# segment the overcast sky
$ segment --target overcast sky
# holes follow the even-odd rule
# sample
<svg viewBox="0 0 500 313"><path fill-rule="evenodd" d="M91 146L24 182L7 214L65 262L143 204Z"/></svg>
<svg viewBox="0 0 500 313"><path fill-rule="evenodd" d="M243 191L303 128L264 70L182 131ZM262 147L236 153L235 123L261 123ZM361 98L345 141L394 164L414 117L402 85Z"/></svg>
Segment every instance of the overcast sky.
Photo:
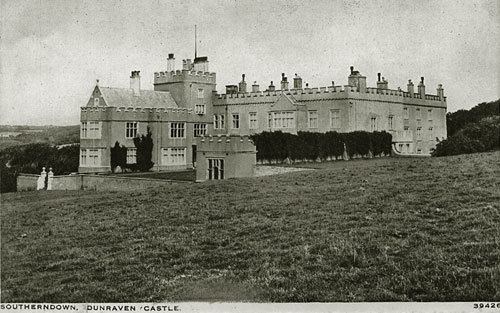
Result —
<svg viewBox="0 0 500 313"><path fill-rule="evenodd" d="M226 84L237 83L245 72L248 82L257 81L263 90L272 79L277 84L283 71L291 78L297 72L311 87L346 84L350 64L366 76L369 86L376 86L376 73L380 72L389 82L389 88L405 87L409 78L416 82L424 75L428 93L435 94L437 85L442 82L448 101L448 110L467 109L478 103L499 99L498 58L499 19L496 1L414 1L317 1L190 1L186 0L120 1L73 1L65 0L13 1L3 0L1 10L0 124L66 125L78 123L80 107L85 105L98 77L102 86L129 87L130 70L141 70L141 84L144 89L153 89L153 72L166 70L167 53L175 53L178 69L183 58L194 58L194 24L198 24L199 54L209 56L210 70L217 73L217 90L222 93Z"/></svg>

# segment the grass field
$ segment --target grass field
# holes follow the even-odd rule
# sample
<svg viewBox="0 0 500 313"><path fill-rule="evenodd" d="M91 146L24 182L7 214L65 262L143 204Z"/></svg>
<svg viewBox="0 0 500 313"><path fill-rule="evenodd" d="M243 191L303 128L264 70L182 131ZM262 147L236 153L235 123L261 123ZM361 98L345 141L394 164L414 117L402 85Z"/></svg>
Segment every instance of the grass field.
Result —
<svg viewBox="0 0 500 313"><path fill-rule="evenodd" d="M354 160L309 165L319 170L264 177L185 185L131 193L67 191L14 193L2 195L1 220L1 301L9 302L125 302L197 300L204 301L482 301L500 300L500 152L440 158Z"/></svg>
<svg viewBox="0 0 500 313"><path fill-rule="evenodd" d="M152 179L178 180L183 181L195 181L196 175L195 170L185 170L183 171L159 172L152 172L154 171L148 172L127 173L119 174L112 174L115 175L133 177L147 178Z"/></svg>

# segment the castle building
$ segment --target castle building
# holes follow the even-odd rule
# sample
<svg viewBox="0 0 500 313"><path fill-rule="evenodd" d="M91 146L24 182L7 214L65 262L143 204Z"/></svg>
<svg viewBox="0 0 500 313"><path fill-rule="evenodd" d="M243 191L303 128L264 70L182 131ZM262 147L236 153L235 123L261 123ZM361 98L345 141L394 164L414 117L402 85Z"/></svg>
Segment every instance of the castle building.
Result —
<svg viewBox="0 0 500 313"><path fill-rule="evenodd" d="M86 106L81 108L81 147L79 172L110 172L110 148L117 142L127 148L127 163L135 163L136 153L133 138L150 130L153 138L153 170L174 170L191 168L196 165L197 137L226 135L235 136L244 136L267 131L280 131L294 133L302 131L318 132L385 131L392 133L394 150L402 154L427 154L435 148L437 142L446 138L446 99L442 86L438 85L436 95L426 94L424 80L422 76L415 93L413 81L409 80L406 91L399 89L389 89L387 80L378 74L377 87L367 87L366 77L351 67L347 84L342 86L333 84L325 87L311 88L295 73L292 86L283 72L279 91L272 82L262 91L256 81L248 88L244 73L238 85L227 85L225 94L216 93L216 74L209 71L207 56L183 60L181 70L175 68L174 54L168 54L167 71L154 73L154 90L141 90L139 71L132 71L129 89L102 87L97 83Z"/></svg>

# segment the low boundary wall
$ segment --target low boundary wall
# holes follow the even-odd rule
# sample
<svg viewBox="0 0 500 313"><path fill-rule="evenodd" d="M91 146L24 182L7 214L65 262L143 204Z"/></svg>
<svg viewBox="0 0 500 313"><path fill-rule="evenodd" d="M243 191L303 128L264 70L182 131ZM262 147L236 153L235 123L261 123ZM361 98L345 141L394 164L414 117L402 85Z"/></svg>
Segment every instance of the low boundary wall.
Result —
<svg viewBox="0 0 500 313"><path fill-rule="evenodd" d="M85 174L79 174L75 175L67 175L53 176L52 186L52 190L104 190L102 191L137 190L157 187L168 186L174 184L181 184L192 183L188 181L184 181L157 179L123 176ZM36 190L39 175L29 174L19 174L17 178L17 190L20 191Z"/></svg>

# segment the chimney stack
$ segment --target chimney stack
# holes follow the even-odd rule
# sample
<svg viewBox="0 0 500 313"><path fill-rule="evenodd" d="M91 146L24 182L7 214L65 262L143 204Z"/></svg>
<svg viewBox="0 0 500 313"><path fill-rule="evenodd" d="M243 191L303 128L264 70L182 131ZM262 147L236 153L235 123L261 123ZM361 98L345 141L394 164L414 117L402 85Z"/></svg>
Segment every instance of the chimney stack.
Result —
<svg viewBox="0 0 500 313"><path fill-rule="evenodd" d="M294 82L294 89L302 89L302 81L301 77L296 74L295 73Z"/></svg>
<svg viewBox="0 0 500 313"><path fill-rule="evenodd" d="M269 87L268 86L268 91L275 91L275 86L273 85L273 81L271 81Z"/></svg>
<svg viewBox="0 0 500 313"><path fill-rule="evenodd" d="M252 86L252 92L259 92L260 90L259 91L259 86L255 80Z"/></svg>
<svg viewBox="0 0 500 313"><path fill-rule="evenodd" d="M167 71L170 72L175 70L175 58L173 53L169 53L168 55L167 64Z"/></svg>
<svg viewBox="0 0 500 313"><path fill-rule="evenodd" d="M412 99L414 96L414 85L412 81L411 82L411 78L408 82L407 86L407 90L409 94L409 95Z"/></svg>
<svg viewBox="0 0 500 313"><path fill-rule="evenodd" d="M353 75L354 73L354 66L350 66L350 74Z"/></svg>
<svg viewBox="0 0 500 313"><path fill-rule="evenodd" d="M437 92L437 96L438 96L440 101L443 101L444 99L444 89L442 88L442 84L438 84Z"/></svg>
<svg viewBox="0 0 500 313"><path fill-rule="evenodd" d="M140 71L133 71L131 72L130 81L130 88L133 91L134 95L139 95L140 93Z"/></svg>
<svg viewBox="0 0 500 313"><path fill-rule="evenodd" d="M288 85L287 76L286 78L285 73L282 73L281 88L281 90L288 90Z"/></svg>
<svg viewBox="0 0 500 313"><path fill-rule="evenodd" d="M183 66L182 70L186 70L191 71L193 67L192 60L190 59L186 59L184 60L183 61Z"/></svg>
<svg viewBox="0 0 500 313"><path fill-rule="evenodd" d="M388 81L385 80L385 77L382 77L381 79L381 73L376 74L378 75L377 88L380 89L388 89Z"/></svg>
<svg viewBox="0 0 500 313"><path fill-rule="evenodd" d="M418 86L418 93L421 99L425 99L425 92L424 77L421 77L421 80Z"/></svg>
<svg viewBox="0 0 500 313"><path fill-rule="evenodd" d="M242 79L240 83L239 84L239 92L242 93L246 93L247 91L247 85L245 81L245 74L242 74Z"/></svg>

